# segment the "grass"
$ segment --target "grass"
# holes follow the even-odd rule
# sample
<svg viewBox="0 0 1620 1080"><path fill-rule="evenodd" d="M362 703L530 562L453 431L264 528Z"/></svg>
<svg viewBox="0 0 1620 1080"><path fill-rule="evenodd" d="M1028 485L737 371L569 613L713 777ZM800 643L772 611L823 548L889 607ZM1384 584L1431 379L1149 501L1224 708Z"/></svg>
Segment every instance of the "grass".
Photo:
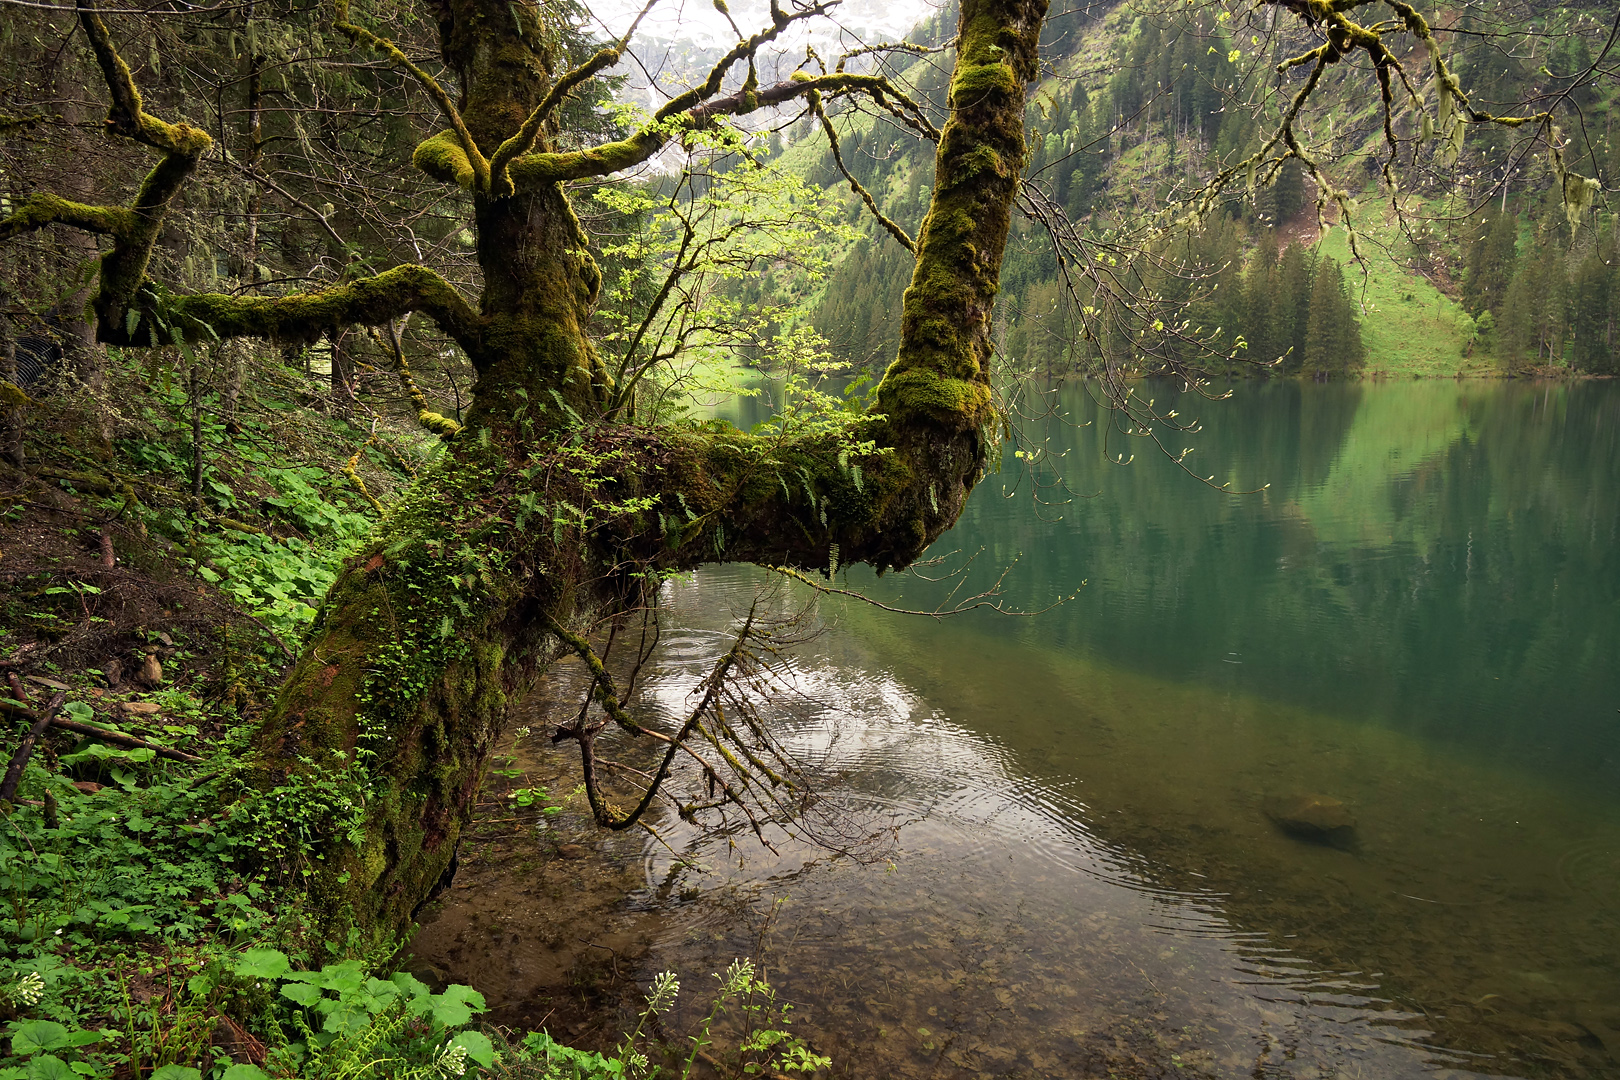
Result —
<svg viewBox="0 0 1620 1080"><path fill-rule="evenodd" d="M1467 355L1474 333L1473 317L1421 275L1407 269L1397 259L1411 250L1408 241L1384 229L1368 230L1358 242L1364 259L1365 273L1350 261L1348 238L1343 229L1334 229L1319 244L1319 249L1345 265L1346 280L1353 299L1363 306L1362 333L1368 356L1364 376L1398 378L1488 376L1498 374L1493 358L1477 348Z"/></svg>

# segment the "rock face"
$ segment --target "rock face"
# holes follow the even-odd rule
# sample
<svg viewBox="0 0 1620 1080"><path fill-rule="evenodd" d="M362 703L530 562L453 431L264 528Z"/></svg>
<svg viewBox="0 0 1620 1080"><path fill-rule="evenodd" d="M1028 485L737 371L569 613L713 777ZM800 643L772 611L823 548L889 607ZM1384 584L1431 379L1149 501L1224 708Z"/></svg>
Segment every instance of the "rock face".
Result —
<svg viewBox="0 0 1620 1080"><path fill-rule="evenodd" d="M1299 794L1268 798L1263 804L1264 813L1283 831L1294 838L1350 851L1356 845L1356 819L1342 801L1328 796Z"/></svg>

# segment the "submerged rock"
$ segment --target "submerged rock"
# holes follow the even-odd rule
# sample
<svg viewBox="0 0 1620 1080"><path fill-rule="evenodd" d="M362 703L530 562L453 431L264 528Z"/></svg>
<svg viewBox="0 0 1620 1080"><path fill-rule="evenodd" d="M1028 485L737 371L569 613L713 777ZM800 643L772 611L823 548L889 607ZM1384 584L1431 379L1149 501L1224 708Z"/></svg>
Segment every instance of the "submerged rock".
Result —
<svg viewBox="0 0 1620 1080"><path fill-rule="evenodd" d="M1356 821L1349 809L1341 800L1321 795L1292 795L1267 798L1263 805L1264 813L1284 832L1297 839L1348 850L1356 844Z"/></svg>

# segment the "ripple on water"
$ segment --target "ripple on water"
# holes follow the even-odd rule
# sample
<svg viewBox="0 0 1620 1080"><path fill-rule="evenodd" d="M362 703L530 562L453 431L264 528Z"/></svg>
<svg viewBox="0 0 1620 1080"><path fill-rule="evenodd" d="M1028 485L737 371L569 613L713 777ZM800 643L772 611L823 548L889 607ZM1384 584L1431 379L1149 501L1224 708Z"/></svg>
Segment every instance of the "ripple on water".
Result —
<svg viewBox="0 0 1620 1080"><path fill-rule="evenodd" d="M1276 945L1269 934L1233 928L1216 889L1166 886L1141 855L1103 842L1087 826L1089 809L1062 779L1026 777L1008 748L937 713L890 672L802 658L786 669L786 693L758 702L786 746L838 779L832 797L867 810L884 810L900 825L888 867L861 868L786 841L776 854L755 850L740 865L731 854L736 838L706 838L676 826L663 832L680 858L657 846L646 850L648 880L667 881L686 863L703 865L701 902L680 908L655 947L653 965L715 971L733 954L764 950L776 981L799 1005L800 1026L863 1064L851 1075L1084 1075L1073 1070L1133 1063L1126 1075L1183 1074L1184 1066L1211 1075L1320 1075L1332 1063L1377 1064L1379 1076L1422 1075L1435 1053L1410 1026L1417 1016L1380 997L1378 983L1352 971L1331 972ZM689 645L645 683L647 693L674 710L723 644ZM1465 1062L1442 1054L1451 1069Z"/></svg>
<svg viewBox="0 0 1620 1080"><path fill-rule="evenodd" d="M1229 750L1272 719L1228 702L1210 712L1223 740L1202 744L1191 720L1158 744L1160 684L1126 693L1124 677L1086 670L1087 706L1116 725L1052 730L1053 703L1024 688L1053 746L1036 777L1016 726L972 725L889 664L876 664L846 634L831 633L784 667L780 684L755 702L781 741L818 771L828 804L894 835L885 859L866 866L783 836L769 852L742 835L703 835L668 820L641 853L641 886L621 908L627 918L652 920L647 954L633 964L638 984L671 967L695 990L737 955L759 956L810 1038L851 1076L934 1077L1032 1076L1411 1077L1502 1072L1531 1059L1549 1076L1596 1076L1617 1018L1569 1006L1590 974L1532 929L1512 938L1502 912L1535 913L1560 895L1613 893L1618 877L1608 833L1554 850L1527 837L1517 858L1543 874L1546 894L1526 892L1524 871L1471 850L1485 830L1517 825L1518 788L1460 801L1451 776L1415 794L1400 785L1435 775L1374 757L1358 808L1367 840L1360 855L1300 845L1277 835L1244 794L1227 806L1218 787L1259 768ZM671 590L686 630L665 633L658 656L639 684L643 707L677 717L751 603L755 584L718 573L712 606L695 583ZM1309 774L1321 748L1344 759L1343 736L1283 726L1264 771ZM1145 813L1135 790L1104 783L1111 773L1152 780L1161 765L1167 778ZM1460 851L1454 865L1429 865L1448 843ZM1163 707L1202 723L1207 716L1174 701ZM1405 984L1384 972L1384 959L1406 965ZM1587 904L1583 917L1602 924L1602 909ZM1421 985L1419 996L1390 988Z"/></svg>
<svg viewBox="0 0 1620 1080"><path fill-rule="evenodd" d="M1571 892L1597 894L1609 897L1620 895L1620 849L1611 838L1593 838L1572 845L1561 854L1556 865L1556 874L1560 883Z"/></svg>

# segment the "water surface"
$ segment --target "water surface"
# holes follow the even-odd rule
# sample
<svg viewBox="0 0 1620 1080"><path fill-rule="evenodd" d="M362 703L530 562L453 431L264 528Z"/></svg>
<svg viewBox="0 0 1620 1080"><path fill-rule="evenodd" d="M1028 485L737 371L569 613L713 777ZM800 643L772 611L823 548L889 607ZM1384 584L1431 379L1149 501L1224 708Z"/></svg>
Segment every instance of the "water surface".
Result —
<svg viewBox="0 0 1620 1080"><path fill-rule="evenodd" d="M873 866L789 842L772 854L740 835L706 836L671 820L658 825L667 846L620 840L608 850L640 885L613 915L615 990L593 999L628 1009L653 972L672 966L695 988L736 955L758 955L797 1010L798 1027L849 1076L1620 1076L1620 562L1620 392L1608 385L1421 384L1243 384L1233 401L1175 403L1204 429L1173 444L1198 476L1258 493L1233 497L1196 482L1148 444L1113 431L1078 387L1059 395L1074 424L1027 425L1016 448L1051 466L990 476L935 553L974 557L957 597L985 588L1008 566L1003 603L1029 610L1077 597L1031 619L978 611L939 622L826 600L828 631L792 660L797 694L771 708L782 737L838 777L832 798L893 826L893 847ZM717 567L667 587L664 646L640 707L673 714L770 575L750 567ZM1302 795L1341 799L1356 822L1351 842L1332 847L1283 832L1266 812L1275 800ZM932 607L959 583L849 570L846 583L894 605ZM574 676L564 667L532 709L535 730ZM540 738L514 746L522 763L541 767Z"/></svg>

